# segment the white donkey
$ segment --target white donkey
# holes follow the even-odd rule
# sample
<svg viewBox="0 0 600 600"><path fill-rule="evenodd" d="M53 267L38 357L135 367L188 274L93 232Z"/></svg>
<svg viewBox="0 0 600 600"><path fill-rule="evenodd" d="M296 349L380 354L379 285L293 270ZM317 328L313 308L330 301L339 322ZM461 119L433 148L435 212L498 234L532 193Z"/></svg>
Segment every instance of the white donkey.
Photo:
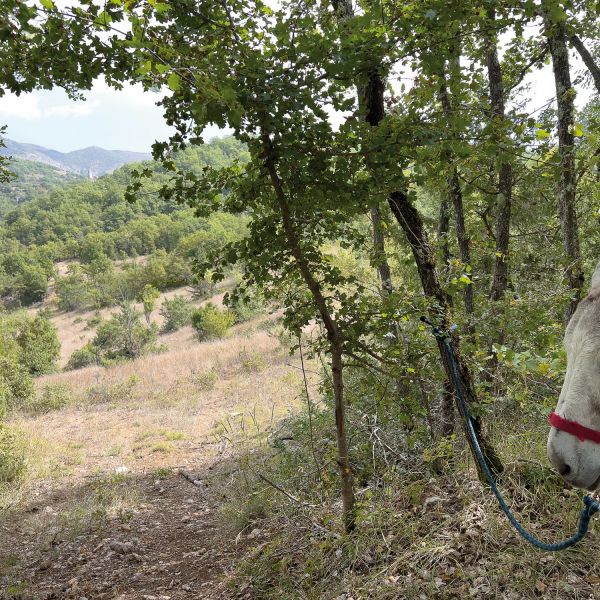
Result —
<svg viewBox="0 0 600 600"><path fill-rule="evenodd" d="M548 458L563 478L573 486L594 491L600 484L600 262L592 278L590 291L587 297L580 302L566 329L564 341L567 355L567 371L555 413L550 414L549 421L552 426L548 439Z"/></svg>

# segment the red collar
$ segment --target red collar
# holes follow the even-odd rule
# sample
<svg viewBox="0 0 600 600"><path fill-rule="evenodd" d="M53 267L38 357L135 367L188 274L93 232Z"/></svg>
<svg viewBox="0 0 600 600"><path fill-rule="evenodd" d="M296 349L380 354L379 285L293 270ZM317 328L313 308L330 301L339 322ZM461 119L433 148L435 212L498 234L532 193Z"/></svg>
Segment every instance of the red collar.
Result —
<svg viewBox="0 0 600 600"><path fill-rule="evenodd" d="M576 422L565 419L554 412L551 412L548 418L549 423L552 427L570 434L576 437L581 441L589 440L600 445L600 431L595 430L584 426Z"/></svg>

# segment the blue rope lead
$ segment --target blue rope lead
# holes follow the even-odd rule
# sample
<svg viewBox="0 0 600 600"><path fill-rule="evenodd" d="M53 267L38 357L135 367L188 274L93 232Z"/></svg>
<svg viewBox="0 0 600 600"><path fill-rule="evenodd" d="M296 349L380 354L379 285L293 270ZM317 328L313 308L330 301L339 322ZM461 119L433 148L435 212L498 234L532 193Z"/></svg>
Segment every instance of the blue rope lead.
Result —
<svg viewBox="0 0 600 600"><path fill-rule="evenodd" d="M561 542L553 543L545 543L530 533L519 523L502 496L497 486L488 464L482 451L472 422L464 395L464 388L462 380L459 374L453 350L448 337L441 329L435 326L424 317L420 319L430 326L433 334L442 344L451 369L452 378L462 413L467 416L466 422L468 433L473 443L477 460L486 477L489 485L497 499L501 509L518 533L527 541L539 549L547 551L560 551L575 545L586 535L591 517L597 512L600 512L600 504L587 494L583 499L584 506L580 513L577 533Z"/></svg>

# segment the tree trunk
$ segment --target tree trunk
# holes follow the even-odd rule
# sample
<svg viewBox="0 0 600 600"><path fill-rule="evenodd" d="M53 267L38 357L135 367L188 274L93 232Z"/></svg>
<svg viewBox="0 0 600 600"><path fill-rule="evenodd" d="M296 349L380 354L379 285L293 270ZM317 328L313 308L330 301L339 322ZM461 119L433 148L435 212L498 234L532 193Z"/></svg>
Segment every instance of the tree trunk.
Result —
<svg viewBox="0 0 600 600"><path fill-rule="evenodd" d="M567 263L565 271L571 292L571 298L565 312L565 324L569 321L575 311L580 300L584 277L582 273L575 201L576 191L575 149L572 129L574 125L574 99L575 93L571 81L568 49L564 22L553 23L548 14L544 12L545 33L547 37L551 53L557 100L560 170L558 190L558 206L565 254Z"/></svg>
<svg viewBox="0 0 600 600"><path fill-rule="evenodd" d="M386 253L385 246L385 240L382 225L382 220L380 206L376 204L371 210L371 216L373 231L373 245L375 253L378 274L383 297L388 296L393 292L393 288L391 272Z"/></svg>
<svg viewBox="0 0 600 600"><path fill-rule="evenodd" d="M598 92L600 95L600 68L596 63L590 52L588 51L583 42L577 35L574 34L570 36L569 40L573 46L578 52L587 68L590 72Z"/></svg>
<svg viewBox="0 0 600 600"><path fill-rule="evenodd" d="M501 161L498 170L498 193L496 201L496 225L495 229L496 245L495 264L490 294L491 301L497 301L503 298L508 285L509 247L512 195L513 182L512 167L511 162ZM488 30L494 32L485 38L489 92L491 111L491 118L496 121L502 133L498 138L506 137L503 126L506 121L503 77L498 55L495 33L496 9L492 6L487 11L489 25Z"/></svg>
<svg viewBox="0 0 600 600"><path fill-rule="evenodd" d="M447 194L442 194L440 205L438 228L438 244L440 248L443 267L444 278L446 278L449 269L450 257L450 252L448 236L449 236L449 223L450 219L449 210L449 202Z"/></svg>
<svg viewBox="0 0 600 600"><path fill-rule="evenodd" d="M470 245L470 241L465 224L463 198L458 172L452 152L448 151L444 157L449 166L450 172L447 181L448 189L448 193L452 203L455 220L455 226L461 262L465 266L471 266ZM472 285L465 285L463 292L464 304L468 322L468 329L471 334L473 330L474 302ZM453 107L449 95L445 76L445 72L441 75L443 80L440 90L440 98L443 111L447 119L451 120ZM459 56L453 57L454 67L459 61Z"/></svg>
<svg viewBox="0 0 600 600"><path fill-rule="evenodd" d="M453 207L455 219L455 225L461 261L465 267L471 266L470 243L470 239L466 230L464 214L463 195L456 166L454 166L451 175L448 180L448 185ZM468 328L471 333L473 329L474 304L473 291L473 284L464 286L463 295L465 310L468 321Z"/></svg>
<svg viewBox="0 0 600 600"><path fill-rule="evenodd" d="M425 296L435 302L432 310L435 320L439 322L442 328L447 329L449 323L448 319L450 304L450 300L441 287L436 273L434 256L428 241L421 217L416 209L410 202L406 193L402 192L394 192L390 195L389 202L393 214L404 231L413 252ZM477 400L474 389L472 375L460 352L460 345L458 335L454 332L451 337L458 372L464 385L463 391L467 406L475 404ZM480 418L473 418L472 422L479 439L480 445L492 472L497 475L502 472L503 468L502 462L491 445L487 442ZM453 381L452 367L448 361L442 340L437 340L439 352L448 381ZM475 449L473 443L468 434L466 423L470 416L464 413L461 404L457 402L457 407L460 413L467 440L475 456ZM479 478L485 482L485 478L478 465Z"/></svg>
<svg viewBox="0 0 600 600"><path fill-rule="evenodd" d="M345 402L343 382L343 336L328 307L319 282L315 279L303 251L290 210L287 196L275 165L272 143L267 133L262 133L262 139L265 156L265 165L274 190L280 213L288 247L309 290L323 322L330 347L338 454L337 460L340 474L344 525L347 533L354 529L356 520L353 471L350 464L346 429Z"/></svg>

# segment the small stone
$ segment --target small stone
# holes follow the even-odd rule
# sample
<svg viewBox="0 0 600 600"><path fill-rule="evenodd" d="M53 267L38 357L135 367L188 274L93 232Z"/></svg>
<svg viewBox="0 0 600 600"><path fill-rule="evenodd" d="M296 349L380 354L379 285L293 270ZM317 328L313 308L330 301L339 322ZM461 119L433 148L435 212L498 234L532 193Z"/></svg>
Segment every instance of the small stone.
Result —
<svg viewBox="0 0 600 600"><path fill-rule="evenodd" d="M110 549L117 553L122 554L126 554L132 552L135 546L130 542L122 542L114 540L109 543Z"/></svg>
<svg viewBox="0 0 600 600"><path fill-rule="evenodd" d="M253 539L259 536L262 532L262 530L258 528L255 528L248 534L247 538L249 539Z"/></svg>
<svg viewBox="0 0 600 600"><path fill-rule="evenodd" d="M181 588L182 590L187 592L191 592L192 590L191 586L188 584L183 584Z"/></svg>

